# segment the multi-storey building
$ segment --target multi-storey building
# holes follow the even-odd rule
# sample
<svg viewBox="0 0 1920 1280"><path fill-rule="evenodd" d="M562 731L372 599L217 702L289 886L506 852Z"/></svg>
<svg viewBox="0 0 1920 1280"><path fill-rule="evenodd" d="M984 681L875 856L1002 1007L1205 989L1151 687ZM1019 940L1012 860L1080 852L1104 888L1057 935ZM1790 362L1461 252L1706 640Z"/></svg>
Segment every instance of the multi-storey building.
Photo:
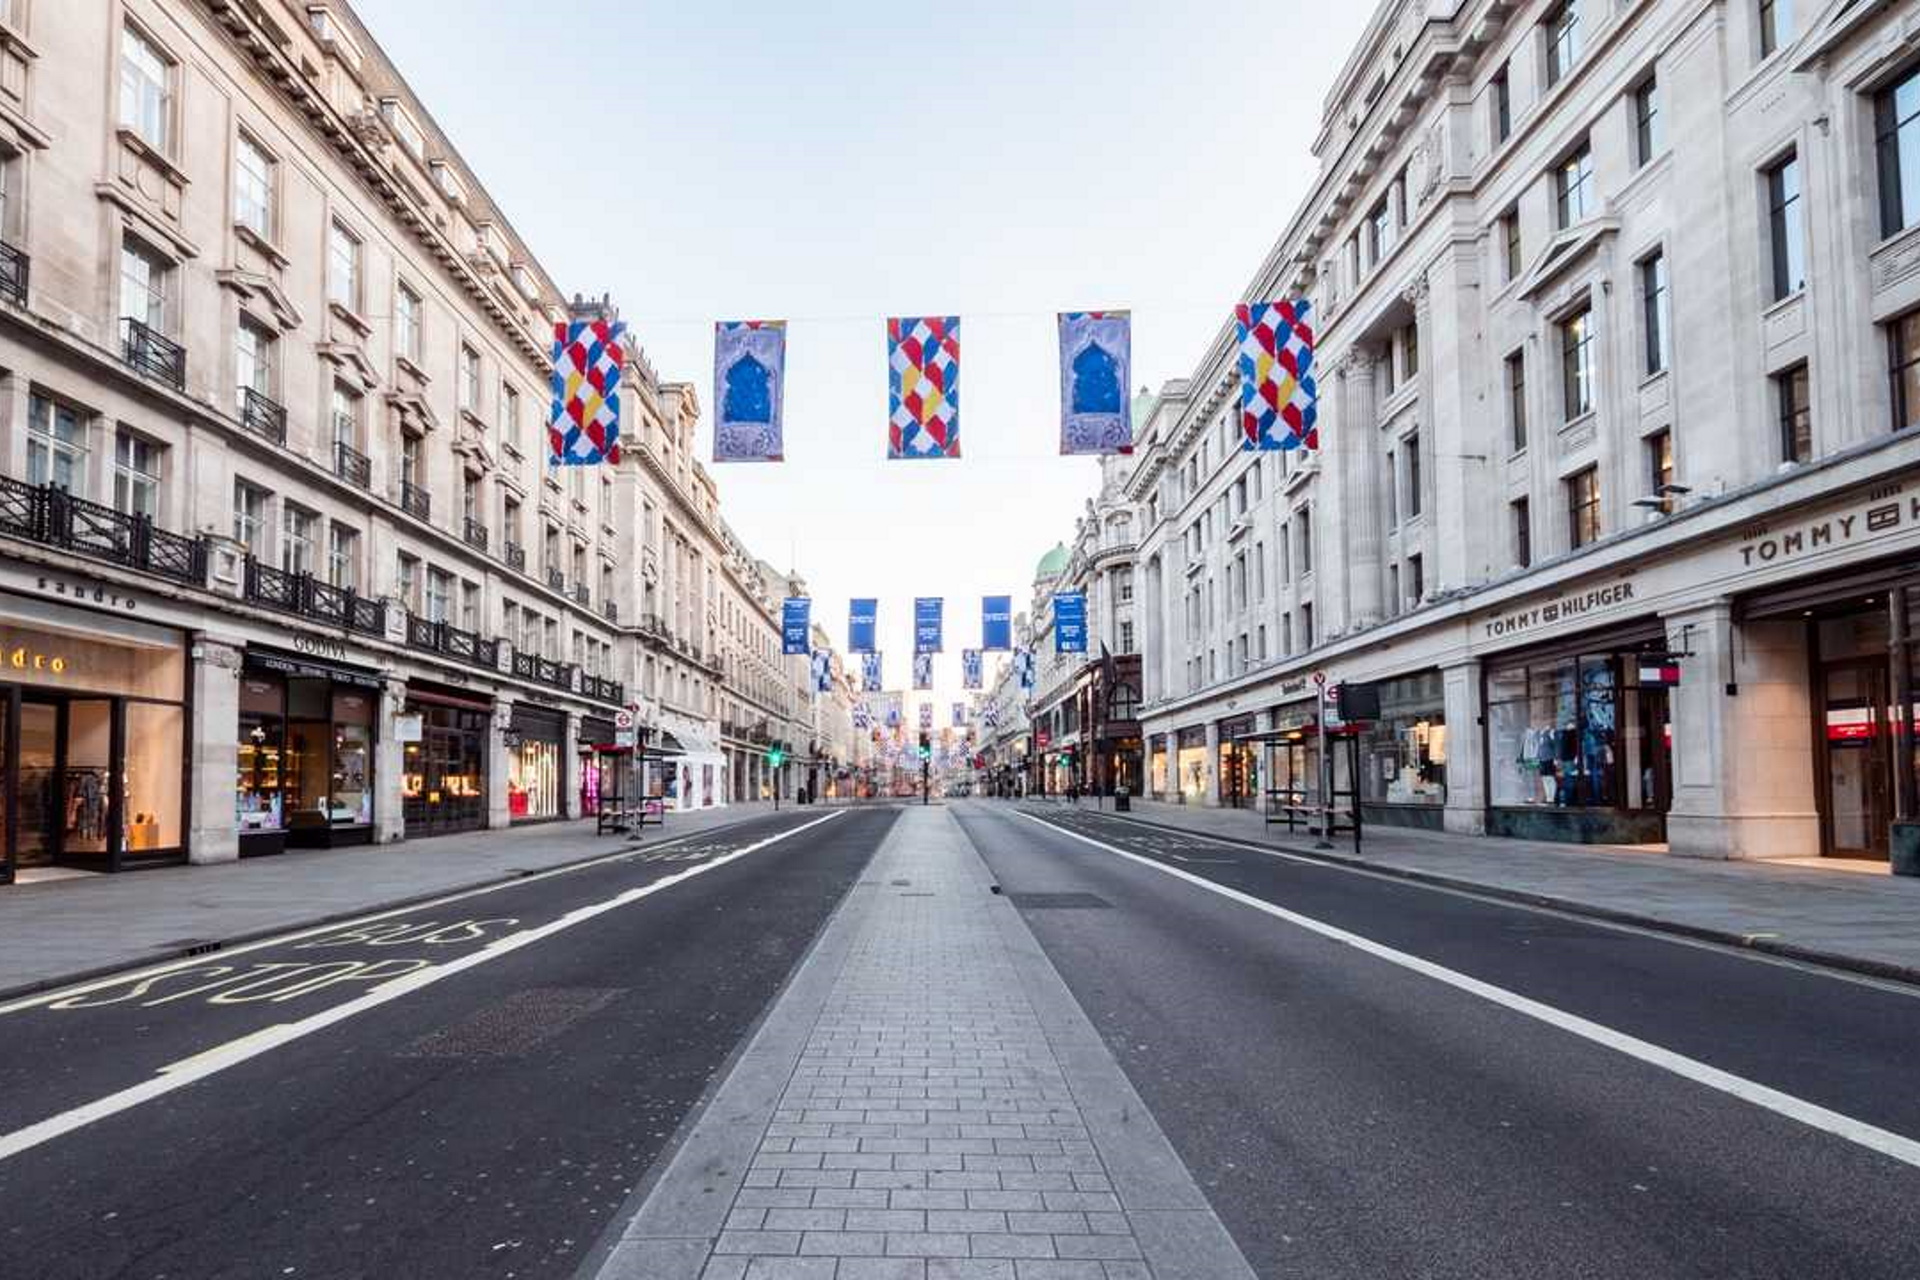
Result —
<svg viewBox="0 0 1920 1280"><path fill-rule="evenodd" d="M1673 851L1730 857L1825 853L1885 856L1894 817L1916 815L1908 599L1920 528L1920 108L1920 47L1911 6L1696 0L1383 2L1325 101L1313 189L1248 285L1248 297L1307 296L1317 305L1321 451L1261 456L1238 451L1233 333L1224 328L1189 377L1167 383L1145 430L1127 491L1141 512L1150 789L1206 802L1316 785L1314 676L1378 684L1380 714L1336 754L1336 789L1357 792L1372 819L1574 840L1669 841ZM1272 757L1241 739L1278 734Z"/></svg>

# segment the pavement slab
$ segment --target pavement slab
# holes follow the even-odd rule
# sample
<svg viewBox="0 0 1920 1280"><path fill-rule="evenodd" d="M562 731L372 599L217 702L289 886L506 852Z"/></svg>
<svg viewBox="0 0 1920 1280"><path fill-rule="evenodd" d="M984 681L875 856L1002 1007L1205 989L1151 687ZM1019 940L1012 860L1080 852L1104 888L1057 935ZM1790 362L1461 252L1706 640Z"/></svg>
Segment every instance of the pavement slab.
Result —
<svg viewBox="0 0 1920 1280"><path fill-rule="evenodd" d="M609 1253L601 1280L768 1277L932 1277L1239 1280L1252 1272L1096 1032L948 809L908 809Z"/></svg>

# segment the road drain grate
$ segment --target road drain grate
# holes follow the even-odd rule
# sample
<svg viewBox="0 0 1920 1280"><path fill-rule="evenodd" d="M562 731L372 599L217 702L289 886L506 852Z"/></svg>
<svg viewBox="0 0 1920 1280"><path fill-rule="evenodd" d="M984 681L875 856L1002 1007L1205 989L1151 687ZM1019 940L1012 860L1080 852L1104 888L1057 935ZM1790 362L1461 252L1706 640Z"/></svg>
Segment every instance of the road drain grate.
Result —
<svg viewBox="0 0 1920 1280"><path fill-rule="evenodd" d="M912 891L902 893L896 896L903 897L929 897L938 896L932 891Z"/></svg>
<svg viewBox="0 0 1920 1280"><path fill-rule="evenodd" d="M457 1058L513 1057L527 1052L621 996L622 989L562 988L539 988L518 992L479 1010L460 1021L423 1035L399 1051L400 1057Z"/></svg>
<svg viewBox="0 0 1920 1280"><path fill-rule="evenodd" d="M188 938L176 940L162 944L161 949L175 952L182 956L191 957L210 953L221 949L223 945L222 941L202 938Z"/></svg>
<svg viewBox="0 0 1920 1280"><path fill-rule="evenodd" d="M1005 895L1017 906L1028 909L1110 909L1113 904L1095 894L1080 892L1033 892L1029 893L1010 893Z"/></svg>

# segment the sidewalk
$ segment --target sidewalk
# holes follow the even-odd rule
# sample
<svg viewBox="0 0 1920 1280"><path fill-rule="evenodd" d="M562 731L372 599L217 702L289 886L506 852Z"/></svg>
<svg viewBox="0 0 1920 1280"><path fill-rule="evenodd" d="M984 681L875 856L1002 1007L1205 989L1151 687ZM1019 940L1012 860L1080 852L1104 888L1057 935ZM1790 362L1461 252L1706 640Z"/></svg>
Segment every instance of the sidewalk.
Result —
<svg viewBox="0 0 1920 1280"><path fill-rule="evenodd" d="M992 876L948 809L907 807L850 895L611 1249L600 1280L1253 1280L1237 1248L1010 902L991 893Z"/></svg>
<svg viewBox="0 0 1920 1280"><path fill-rule="evenodd" d="M220 865L171 867L0 887L0 998L102 973L180 957L208 941L224 945L477 887L617 852L627 845L624 837L596 834L592 819L352 848L308 850ZM757 802L667 816L664 826L647 826L641 843L649 845L771 813L771 804Z"/></svg>
<svg viewBox="0 0 1920 1280"><path fill-rule="evenodd" d="M1258 810L1219 809L1133 799L1131 818L1138 822L1240 840L1332 862L1366 867L1379 872L1673 932L1906 981L1920 981L1920 879L1822 868L1794 862L1702 860L1612 846L1591 846L1448 834L1377 825L1366 826L1358 858L1349 834L1336 838L1334 851L1315 851L1312 836L1265 824ZM1086 798L1076 806L1052 800L1041 803L1048 809L1097 813L1095 801Z"/></svg>

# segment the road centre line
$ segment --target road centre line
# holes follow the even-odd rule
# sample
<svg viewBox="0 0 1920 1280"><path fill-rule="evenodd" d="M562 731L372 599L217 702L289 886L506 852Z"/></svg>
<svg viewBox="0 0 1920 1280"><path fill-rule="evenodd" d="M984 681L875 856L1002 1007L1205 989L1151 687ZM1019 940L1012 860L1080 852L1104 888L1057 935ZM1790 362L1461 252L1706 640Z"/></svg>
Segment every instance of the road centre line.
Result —
<svg viewBox="0 0 1920 1280"><path fill-rule="evenodd" d="M116 972L79 983L32 994L0 1005L0 1016L33 1008L77 995L206 963L215 953L221 959L343 931L464 900L599 867L618 860L640 860L637 855L657 853L678 844L719 833L715 829L673 837L654 845L631 847L589 859L462 890L441 897L412 902L373 913L290 930L205 954L183 957ZM717 830L726 830L756 819L751 816Z"/></svg>
<svg viewBox="0 0 1920 1280"><path fill-rule="evenodd" d="M1920 1142L1806 1101L1522 995L1158 861L1101 841L1016 809L1016 815L1068 837L1190 883L1205 890L1581 1038L1816 1129L1822 1130L1914 1167L1920 1167Z"/></svg>
<svg viewBox="0 0 1920 1280"><path fill-rule="evenodd" d="M0 1136L0 1161L149 1101L438 982L715 869L841 816L847 810L838 810L709 861L574 910L550 922L499 938L484 948L433 967L400 976L351 1001L294 1022L261 1028L237 1039L159 1068L155 1075L138 1084Z"/></svg>

